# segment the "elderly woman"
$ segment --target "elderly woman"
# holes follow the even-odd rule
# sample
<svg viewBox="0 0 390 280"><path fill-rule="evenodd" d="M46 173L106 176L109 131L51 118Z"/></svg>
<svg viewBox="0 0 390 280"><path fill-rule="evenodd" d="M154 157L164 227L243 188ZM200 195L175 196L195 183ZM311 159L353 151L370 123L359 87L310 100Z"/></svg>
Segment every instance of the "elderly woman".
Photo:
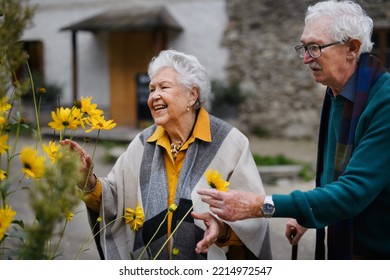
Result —
<svg viewBox="0 0 390 280"><path fill-rule="evenodd" d="M211 215L207 204L203 203L198 196L197 189L209 186L204 174L211 169L216 170L221 174L223 179L243 190L259 194L264 194L262 182L249 148L248 139L238 130L225 122L210 115L203 107L210 93L210 82L204 68L194 56L167 49L151 60L148 72L150 80L148 104L155 123L138 134L118 160L106 178L97 178L92 172L88 179L87 193L84 199L89 210L91 221L95 221L98 216L103 218L98 245L103 259L118 259L139 258L143 251L141 258L178 259L232 258L241 259L271 259L268 230L268 222L264 219L256 219L227 223ZM144 222L140 221L139 228L131 228L123 218L128 208L144 212ZM93 165L89 156L75 142L65 141L79 152L84 163L84 171L92 168ZM169 211L171 204L179 206L175 211ZM195 211L190 215L185 214L191 210ZM166 242L172 232L174 236ZM134 212L135 217L140 213Z"/></svg>

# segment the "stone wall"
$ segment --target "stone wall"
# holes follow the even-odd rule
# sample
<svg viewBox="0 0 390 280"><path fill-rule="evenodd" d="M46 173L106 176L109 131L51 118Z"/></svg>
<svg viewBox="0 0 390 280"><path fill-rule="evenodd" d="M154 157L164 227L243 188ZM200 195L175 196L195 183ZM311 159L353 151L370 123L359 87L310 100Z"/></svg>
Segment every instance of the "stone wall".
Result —
<svg viewBox="0 0 390 280"><path fill-rule="evenodd" d="M304 18L307 6L318 1L302 0L291 1L287 0L226 0L226 6L229 22L224 37L223 44L229 49L230 55L227 65L227 72L228 80L233 83L239 83L242 90L247 96L246 101L240 105L237 121L239 126L242 131L283 138L307 138L311 139L317 137L320 114L325 87L315 83L307 68L296 55L294 46L299 43L300 36L304 26ZM370 1L370 8L378 12L383 11L384 2L380 0ZM367 1L359 1L363 4Z"/></svg>

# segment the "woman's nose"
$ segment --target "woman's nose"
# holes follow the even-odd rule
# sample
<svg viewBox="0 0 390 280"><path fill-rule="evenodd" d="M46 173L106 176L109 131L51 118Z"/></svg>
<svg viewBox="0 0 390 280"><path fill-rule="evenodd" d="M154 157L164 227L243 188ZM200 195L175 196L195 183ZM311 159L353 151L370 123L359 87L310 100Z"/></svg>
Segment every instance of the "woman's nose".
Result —
<svg viewBox="0 0 390 280"><path fill-rule="evenodd" d="M149 93L149 99L155 100L161 98L161 96L158 90L155 90Z"/></svg>

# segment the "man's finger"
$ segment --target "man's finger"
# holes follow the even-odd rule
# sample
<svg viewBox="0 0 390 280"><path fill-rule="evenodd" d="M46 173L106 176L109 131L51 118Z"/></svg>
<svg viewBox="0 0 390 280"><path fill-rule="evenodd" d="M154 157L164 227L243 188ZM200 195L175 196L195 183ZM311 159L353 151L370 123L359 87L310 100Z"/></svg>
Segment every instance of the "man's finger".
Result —
<svg viewBox="0 0 390 280"><path fill-rule="evenodd" d="M214 198L218 198L220 192L217 191L213 189L198 189L197 193L201 195L204 195L209 196Z"/></svg>

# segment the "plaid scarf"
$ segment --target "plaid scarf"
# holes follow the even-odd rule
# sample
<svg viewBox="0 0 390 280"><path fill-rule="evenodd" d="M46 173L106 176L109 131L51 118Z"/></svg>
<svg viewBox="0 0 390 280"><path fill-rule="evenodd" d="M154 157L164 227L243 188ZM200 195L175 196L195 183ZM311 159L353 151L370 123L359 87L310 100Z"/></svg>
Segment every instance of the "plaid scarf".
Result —
<svg viewBox="0 0 390 280"><path fill-rule="evenodd" d="M339 138L336 147L336 151L334 165L334 181L337 181L344 171L352 155L354 148L355 131L360 117L365 109L369 92L371 88L376 81L384 72L379 60L368 53L361 54L357 70L357 80L355 98L354 102L346 101L344 105L341 122ZM352 231L353 225L353 219L342 220L328 226L328 259L352 259L353 246L353 235ZM316 182L316 186L320 186L320 179L323 169L323 162L324 140L327 136L329 115L331 104L330 96L326 93L324 101L321 118L319 137ZM325 236L325 229L317 229L315 259L325 259L325 248L324 244Z"/></svg>

